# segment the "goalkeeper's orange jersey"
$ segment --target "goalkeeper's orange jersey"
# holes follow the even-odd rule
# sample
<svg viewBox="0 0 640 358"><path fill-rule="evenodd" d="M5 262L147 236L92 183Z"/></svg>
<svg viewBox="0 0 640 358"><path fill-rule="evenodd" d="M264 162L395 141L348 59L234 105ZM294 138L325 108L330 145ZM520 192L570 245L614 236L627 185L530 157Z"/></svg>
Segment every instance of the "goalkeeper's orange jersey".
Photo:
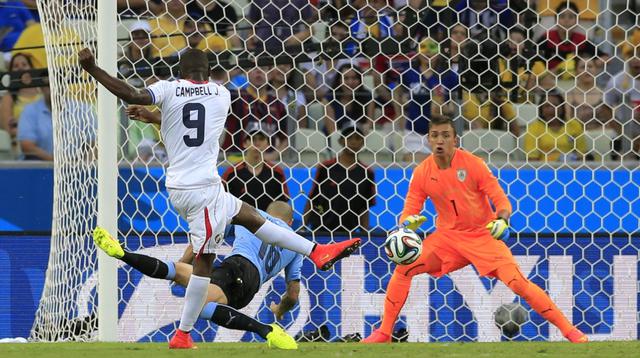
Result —
<svg viewBox="0 0 640 358"><path fill-rule="evenodd" d="M507 197L498 182L482 159L462 149L456 149L449 169L440 169L437 165L432 154L414 169L400 222L404 221L407 216L421 213L427 198L431 198L437 213L437 217L435 225L437 230L476 231L486 230L486 225L492 220L496 218L496 211L506 210L511 214L512 207ZM491 206L490 201L495 206L495 212Z"/></svg>

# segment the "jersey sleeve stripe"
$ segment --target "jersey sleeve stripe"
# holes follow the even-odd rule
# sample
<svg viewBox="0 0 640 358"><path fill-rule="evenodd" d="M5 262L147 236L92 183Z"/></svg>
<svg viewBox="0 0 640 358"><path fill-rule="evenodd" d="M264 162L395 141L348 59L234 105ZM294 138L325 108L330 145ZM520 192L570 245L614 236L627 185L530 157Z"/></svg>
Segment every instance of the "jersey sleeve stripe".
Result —
<svg viewBox="0 0 640 358"><path fill-rule="evenodd" d="M153 104L157 104L156 99L156 97L154 93L151 89L147 88L144 89L150 94L152 98L152 102Z"/></svg>

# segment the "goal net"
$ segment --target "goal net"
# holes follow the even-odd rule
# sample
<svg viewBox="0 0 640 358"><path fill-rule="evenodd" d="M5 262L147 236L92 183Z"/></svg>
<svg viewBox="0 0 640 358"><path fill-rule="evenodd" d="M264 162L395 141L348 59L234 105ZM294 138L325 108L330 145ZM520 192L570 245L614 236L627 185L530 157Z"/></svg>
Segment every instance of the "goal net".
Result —
<svg viewBox="0 0 640 358"><path fill-rule="evenodd" d="M454 1L190 1L174 0L118 9L118 68L120 78L139 89L158 80L176 78L179 53L189 46L205 50L209 55L212 79L225 84L234 96L221 147L219 171L230 192L263 210L272 200L285 200L294 207L294 229L320 244L362 236L363 248L328 272L317 271L309 261L303 264L300 304L279 323L299 339L335 341L357 332L366 337L380 322L385 290L394 268L381 248L387 233L396 226L413 168L429 154L425 132L430 119L438 116L453 117L461 147L486 159L514 206L512 237L506 240L526 276L547 291L569 319L593 339L638 339L639 174L638 170L640 81L640 32L632 14L640 11L632 2L574 1ZM80 47L95 48L97 10L94 1L39 0L52 95L55 138L55 200L51 254L43 294L31 337L38 340L95 339L97 327L97 254L89 235L97 220L95 84L81 72L75 55ZM479 277L472 265L441 278L417 276L396 328L398 335L411 341L559 340L563 336L498 281ZM118 122L118 235L127 250L177 261L187 244L186 227L169 202L164 183L166 155L158 126L128 119L122 101L112 119ZM185 289L164 281L147 278L125 264L118 265L118 338L124 341L167 341L177 327ZM265 284L244 312L267 323L275 320L268 306L285 292L284 276ZM503 336L493 316L502 305L518 302L529 312L516 337ZM252 341L260 338L245 332L224 330L208 322L197 322L194 337L201 341ZM422 229L427 233L434 231L435 213L431 203L423 211L429 219ZM233 238L225 238L218 260L230 252ZM263 133L263 145L255 139L257 131ZM360 164L350 162L353 151Z"/></svg>

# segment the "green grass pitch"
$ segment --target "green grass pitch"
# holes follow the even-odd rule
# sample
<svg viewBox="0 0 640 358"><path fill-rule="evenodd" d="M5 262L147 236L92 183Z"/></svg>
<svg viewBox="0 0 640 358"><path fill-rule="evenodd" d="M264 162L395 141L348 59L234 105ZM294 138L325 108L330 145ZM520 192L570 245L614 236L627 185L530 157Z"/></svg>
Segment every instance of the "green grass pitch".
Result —
<svg viewBox="0 0 640 358"><path fill-rule="evenodd" d="M626 342L594 342L586 344L574 344L563 342L511 342L489 343L408 343L373 345L367 345L355 343L303 343L297 351L270 350L265 344L251 343L200 343L197 350L179 351L170 351L165 343L160 344L152 343L48 343L0 344L0 357L5 358L49 357L82 358L103 358L147 357L151 358L174 357L218 357L231 358L258 357L262 358L277 357L318 357L322 358L343 357L425 357L429 358L482 357L559 357L563 358L580 357L635 357L640 351L640 340Z"/></svg>

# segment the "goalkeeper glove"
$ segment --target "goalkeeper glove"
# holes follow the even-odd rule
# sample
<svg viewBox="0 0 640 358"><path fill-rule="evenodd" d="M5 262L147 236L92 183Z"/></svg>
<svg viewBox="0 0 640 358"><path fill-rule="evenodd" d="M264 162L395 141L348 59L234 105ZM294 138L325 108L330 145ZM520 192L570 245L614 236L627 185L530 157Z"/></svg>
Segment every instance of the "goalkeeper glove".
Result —
<svg viewBox="0 0 640 358"><path fill-rule="evenodd" d="M411 215L406 218L399 226L401 228L406 228L410 230L415 231L419 228L421 224L425 222L428 219L424 216L420 215Z"/></svg>
<svg viewBox="0 0 640 358"><path fill-rule="evenodd" d="M490 233L495 239L502 240L507 239L510 235L510 230L508 222L503 218L497 218L489 223L486 227L490 232Z"/></svg>

